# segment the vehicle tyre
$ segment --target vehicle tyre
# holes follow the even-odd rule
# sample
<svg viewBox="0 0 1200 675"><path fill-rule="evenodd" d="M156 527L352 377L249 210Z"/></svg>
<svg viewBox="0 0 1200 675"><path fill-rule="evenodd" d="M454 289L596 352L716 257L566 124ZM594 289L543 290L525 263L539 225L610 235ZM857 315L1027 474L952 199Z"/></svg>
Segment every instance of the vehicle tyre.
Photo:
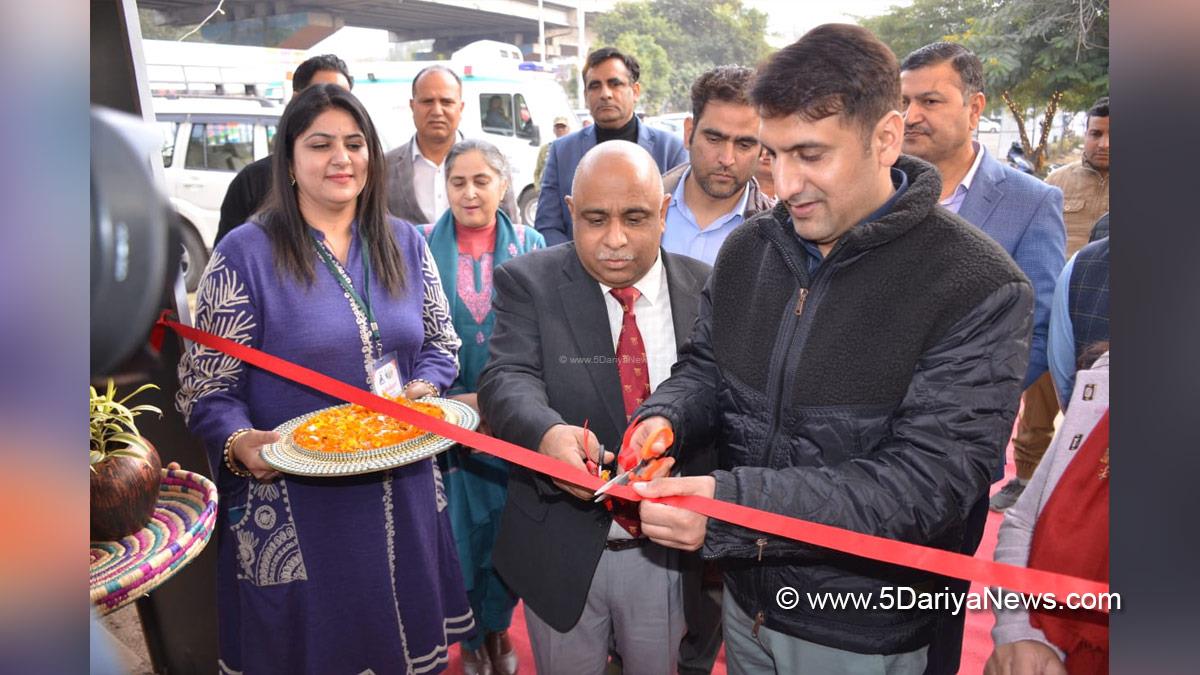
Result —
<svg viewBox="0 0 1200 675"><path fill-rule="evenodd" d="M193 292L197 289L204 270L208 263L209 255L207 247L197 231L188 222L182 221L180 229L184 250L184 254L179 261L184 272L186 288L189 293Z"/></svg>
<svg viewBox="0 0 1200 675"><path fill-rule="evenodd" d="M537 208L538 196L538 192L532 188L529 188L524 191L518 200L518 209L523 223L530 227L534 226Z"/></svg>

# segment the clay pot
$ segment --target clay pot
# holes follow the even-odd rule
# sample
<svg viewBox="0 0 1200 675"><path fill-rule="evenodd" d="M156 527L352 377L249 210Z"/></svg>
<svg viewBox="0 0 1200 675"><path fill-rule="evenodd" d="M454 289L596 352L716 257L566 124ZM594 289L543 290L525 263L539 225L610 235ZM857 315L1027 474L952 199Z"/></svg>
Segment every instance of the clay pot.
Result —
<svg viewBox="0 0 1200 675"><path fill-rule="evenodd" d="M146 526L153 514L158 500L162 475L160 458L151 444L147 441L148 451L144 461L135 457L112 456L92 466L90 486L90 536L92 541L114 541L134 533Z"/></svg>

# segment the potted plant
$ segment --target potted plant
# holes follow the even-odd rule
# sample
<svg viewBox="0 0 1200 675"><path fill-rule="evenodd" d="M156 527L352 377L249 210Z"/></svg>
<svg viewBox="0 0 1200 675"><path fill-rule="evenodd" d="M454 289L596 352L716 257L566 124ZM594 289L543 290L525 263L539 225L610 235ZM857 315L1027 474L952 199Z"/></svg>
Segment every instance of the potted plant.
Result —
<svg viewBox="0 0 1200 675"><path fill-rule="evenodd" d="M151 405L126 406L127 402L140 393L157 386L147 383L118 401L115 385L110 378L105 393L99 394L95 387L90 387L90 534L93 541L116 540L138 531L150 521L157 503L161 478L161 464L158 454L149 441L140 435L135 424L135 417L144 412L162 414L160 409Z"/></svg>

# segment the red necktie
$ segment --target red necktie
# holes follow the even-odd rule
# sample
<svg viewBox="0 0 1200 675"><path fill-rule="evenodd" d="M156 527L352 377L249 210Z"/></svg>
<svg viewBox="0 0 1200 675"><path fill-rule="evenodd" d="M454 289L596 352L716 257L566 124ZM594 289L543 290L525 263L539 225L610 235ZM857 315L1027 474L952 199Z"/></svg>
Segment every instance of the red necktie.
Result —
<svg viewBox="0 0 1200 675"><path fill-rule="evenodd" d="M612 294L618 301L623 309L622 325L617 343L616 355L624 405L627 421L650 394L647 360L645 346L638 328L634 311L634 304L640 295L639 291L632 287L610 289ZM635 538L641 536L637 502L610 499L605 502L612 507L615 521Z"/></svg>
<svg viewBox="0 0 1200 675"><path fill-rule="evenodd" d="M621 305L623 310L622 324L616 347L616 354L623 399L627 421L650 394L647 357L644 343L637 325L634 309L634 304L640 293L635 287L611 288L611 293Z"/></svg>

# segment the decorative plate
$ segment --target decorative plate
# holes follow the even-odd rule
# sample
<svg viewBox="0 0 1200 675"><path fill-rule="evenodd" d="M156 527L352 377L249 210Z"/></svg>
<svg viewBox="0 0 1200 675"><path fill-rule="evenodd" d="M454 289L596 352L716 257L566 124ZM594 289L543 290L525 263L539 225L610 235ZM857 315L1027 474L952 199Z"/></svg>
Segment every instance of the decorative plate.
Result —
<svg viewBox="0 0 1200 675"><path fill-rule="evenodd" d="M90 599L100 615L107 614L146 594L169 578L202 551L210 537L217 513L217 487L207 478L191 471L163 469L158 502L149 524L138 532L116 541L92 541L90 547Z"/></svg>
<svg viewBox="0 0 1200 675"><path fill-rule="evenodd" d="M362 474L390 469L416 462L433 456L454 445L455 441L427 432L398 444L381 448L347 453L326 453L304 449L294 442L293 433L311 418L327 410L352 405L348 404L319 410L295 418L275 428L282 438L279 442L264 446L262 456L265 462L280 472L308 476L344 476ZM447 422L469 430L477 429L480 416L469 406L456 400L427 397L418 401L437 405L442 408Z"/></svg>

